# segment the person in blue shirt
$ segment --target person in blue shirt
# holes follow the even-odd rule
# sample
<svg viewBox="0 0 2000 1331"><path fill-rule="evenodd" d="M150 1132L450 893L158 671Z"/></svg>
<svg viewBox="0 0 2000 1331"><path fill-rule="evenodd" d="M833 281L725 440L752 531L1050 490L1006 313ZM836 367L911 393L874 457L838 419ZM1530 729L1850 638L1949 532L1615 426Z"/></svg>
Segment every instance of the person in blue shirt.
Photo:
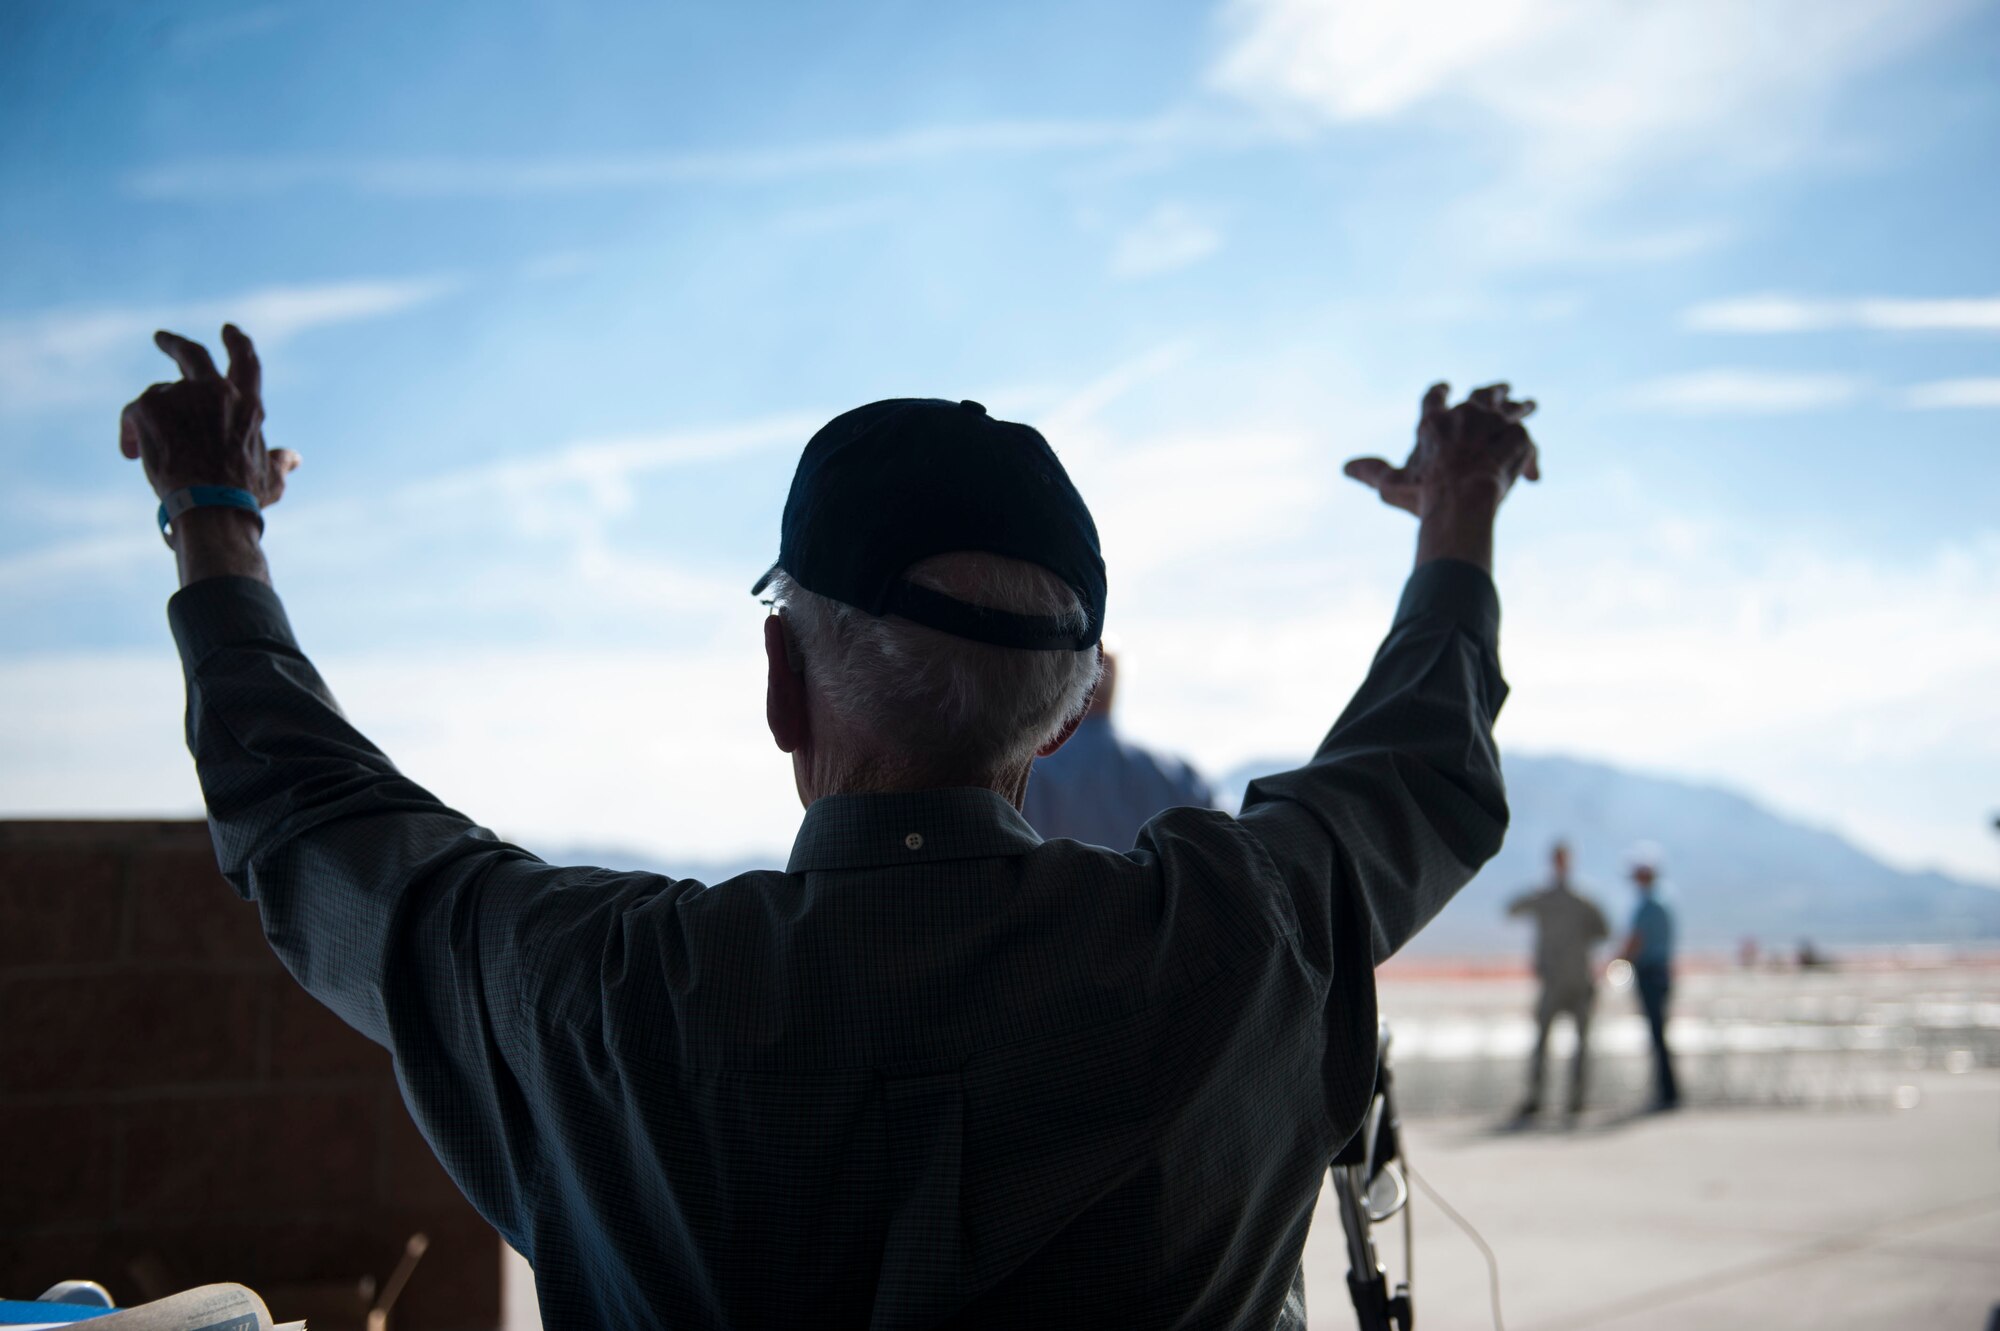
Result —
<svg viewBox="0 0 2000 1331"><path fill-rule="evenodd" d="M1666 1034L1672 986L1672 965L1675 943L1675 920L1660 894L1661 854L1657 847L1645 842L1634 849L1631 855L1631 877L1641 896L1621 955L1633 968L1635 984L1649 1027L1654 1065L1652 1108L1663 1112L1679 1106L1679 1095Z"/></svg>
<svg viewBox="0 0 2000 1331"><path fill-rule="evenodd" d="M1162 811L1174 807L1214 808L1212 788L1189 764L1161 756L1119 738L1111 718L1117 678L1117 658L1108 650L1102 654L1102 670L1088 714L1060 750L1034 763L1022 813L1044 840L1064 838L1123 851L1135 846L1141 827Z"/></svg>

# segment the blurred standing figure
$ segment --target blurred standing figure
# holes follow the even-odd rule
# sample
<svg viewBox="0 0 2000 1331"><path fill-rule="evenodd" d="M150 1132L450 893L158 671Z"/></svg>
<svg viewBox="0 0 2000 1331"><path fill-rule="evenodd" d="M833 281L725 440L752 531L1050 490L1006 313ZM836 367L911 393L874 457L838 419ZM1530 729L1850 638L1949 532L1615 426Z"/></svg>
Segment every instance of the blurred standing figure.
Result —
<svg viewBox="0 0 2000 1331"><path fill-rule="evenodd" d="M1518 1113L1524 1119L1540 1112L1549 1035L1557 1015L1568 1014L1576 1030L1576 1045L1570 1078L1567 1112L1573 1119L1583 1108L1587 1086L1588 1034L1595 993L1594 969L1591 956L1596 944L1610 936L1607 922L1597 903L1575 891L1570 880L1571 853L1568 844L1558 840L1551 851L1551 880L1547 886L1521 895L1508 905L1509 917L1530 917L1536 925L1535 966L1541 987L1537 1007L1537 1037L1530 1060L1527 1096Z"/></svg>
<svg viewBox="0 0 2000 1331"><path fill-rule="evenodd" d="M1672 913L1660 898L1659 881L1662 869L1662 853L1657 845L1642 842L1630 854L1631 878L1641 895L1621 957L1633 966L1635 985L1649 1026L1654 1062L1654 1092L1650 1108L1669 1111L1678 1107L1679 1097L1666 1035L1672 984L1672 966L1676 927Z"/></svg>
<svg viewBox="0 0 2000 1331"><path fill-rule="evenodd" d="M1135 846L1140 829L1159 812L1172 807L1213 808L1213 789L1186 763L1156 755L1118 738L1111 719L1117 676L1116 657L1108 650L1102 656L1102 672L1087 716L1063 747L1033 765L1023 811L1028 822L1044 840L1064 838L1123 851Z"/></svg>

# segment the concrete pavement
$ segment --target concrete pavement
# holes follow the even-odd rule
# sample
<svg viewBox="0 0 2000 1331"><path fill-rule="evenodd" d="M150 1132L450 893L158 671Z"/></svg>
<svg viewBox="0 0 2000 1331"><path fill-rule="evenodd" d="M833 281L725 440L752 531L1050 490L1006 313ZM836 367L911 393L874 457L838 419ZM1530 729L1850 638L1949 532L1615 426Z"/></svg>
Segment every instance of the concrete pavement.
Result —
<svg viewBox="0 0 2000 1331"><path fill-rule="evenodd" d="M1508 1131L1486 1120L1451 1118L1407 1122L1408 1153L1417 1171L1480 1230L1500 1258L1504 1322L1511 1331L1681 1331L1686 1328L1960 1328L1983 1331L2000 1306L2000 1070L1911 1073L1902 1108L1824 1113L1795 1108L1701 1109L1654 1117L1587 1116L1577 1130ZM1427 1331L1474 1331L1491 1326L1485 1265L1473 1245L1419 1192L1415 1211L1417 1325ZM1344 1285L1346 1262L1336 1212L1324 1198L1307 1252L1308 1304L1313 1328L1353 1327ZM1401 1270L1400 1228L1393 1224L1381 1247L1393 1277Z"/></svg>

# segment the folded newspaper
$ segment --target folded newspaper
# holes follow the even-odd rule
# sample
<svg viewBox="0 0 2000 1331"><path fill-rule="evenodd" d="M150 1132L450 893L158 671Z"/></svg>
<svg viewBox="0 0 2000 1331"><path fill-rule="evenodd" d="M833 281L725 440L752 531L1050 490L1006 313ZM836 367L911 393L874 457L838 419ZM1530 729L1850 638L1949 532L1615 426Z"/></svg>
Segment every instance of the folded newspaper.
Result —
<svg viewBox="0 0 2000 1331"><path fill-rule="evenodd" d="M202 1286L131 1308L76 1318L77 1306L53 1303L46 1305L52 1316L61 1315L59 1320L10 1324L10 1331L34 1331L38 1328L88 1327L90 1331L305 1331L304 1321L275 1323L259 1295L241 1285L224 1283Z"/></svg>

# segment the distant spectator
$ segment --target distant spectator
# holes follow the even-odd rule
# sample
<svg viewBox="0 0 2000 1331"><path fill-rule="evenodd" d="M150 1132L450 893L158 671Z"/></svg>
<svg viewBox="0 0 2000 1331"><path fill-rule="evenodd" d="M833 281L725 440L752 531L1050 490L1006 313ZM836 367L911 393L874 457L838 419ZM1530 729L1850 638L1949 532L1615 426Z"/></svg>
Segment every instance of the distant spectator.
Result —
<svg viewBox="0 0 2000 1331"><path fill-rule="evenodd" d="M1530 917L1536 925L1534 960L1540 989L1536 1012L1537 1036L1529 1064L1528 1094L1518 1113L1524 1119L1540 1113L1550 1032L1557 1016L1567 1014L1575 1027L1576 1043L1568 1089L1567 1112L1572 1119L1584 1108L1587 1085L1589 1024L1596 994L1592 950L1610 934L1605 917L1594 901L1576 891L1570 878L1571 854L1568 844L1558 840L1551 851L1551 876L1548 885L1515 898L1506 909L1510 917Z"/></svg>
<svg viewBox="0 0 2000 1331"><path fill-rule="evenodd" d="M1133 847L1144 824L1168 807L1214 807L1214 795L1210 786L1185 762L1157 755L1119 738L1111 720L1117 681L1116 656L1104 653L1102 673L1087 716L1062 749L1034 763L1023 808L1025 818L1045 840L1061 838L1123 850Z"/></svg>
<svg viewBox="0 0 2000 1331"><path fill-rule="evenodd" d="M1636 988L1649 1026L1654 1063L1654 1081L1651 1108L1664 1111L1678 1108L1679 1096L1666 1035L1669 1013L1676 926L1672 913L1662 900L1659 888L1663 856L1658 846L1642 842L1630 854L1631 877L1641 896L1621 956L1632 965Z"/></svg>

